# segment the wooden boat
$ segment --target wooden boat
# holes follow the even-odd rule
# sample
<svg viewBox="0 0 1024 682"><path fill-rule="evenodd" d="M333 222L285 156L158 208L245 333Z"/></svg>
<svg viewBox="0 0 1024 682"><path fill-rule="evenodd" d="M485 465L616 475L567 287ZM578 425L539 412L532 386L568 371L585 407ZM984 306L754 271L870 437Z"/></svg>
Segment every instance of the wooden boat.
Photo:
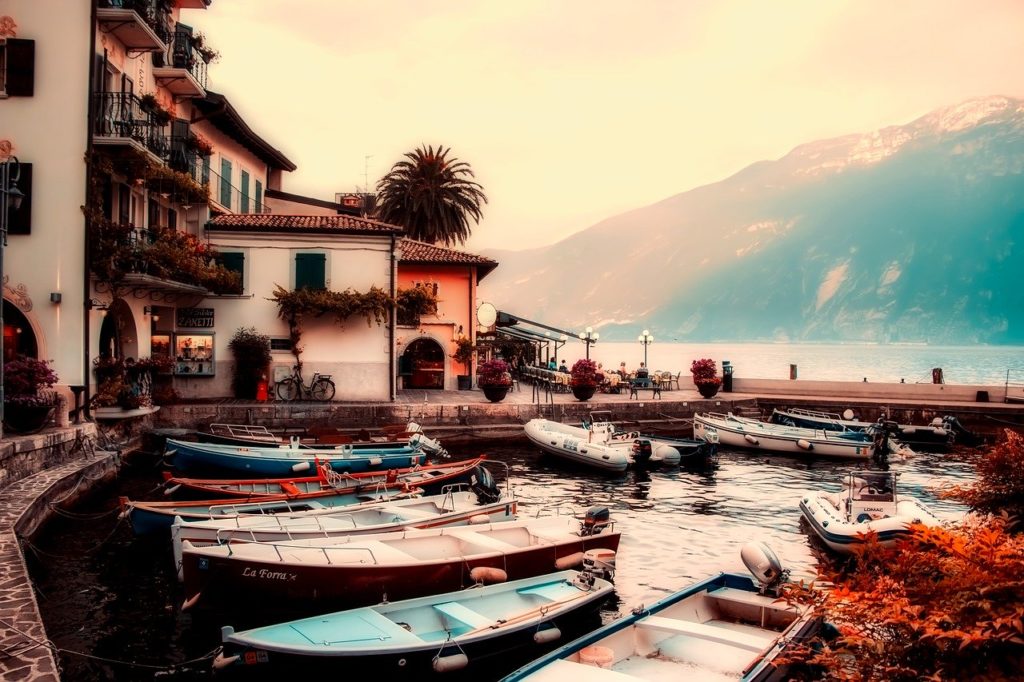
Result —
<svg viewBox="0 0 1024 682"><path fill-rule="evenodd" d="M183 574L187 608L199 601L243 604L257 595L261 609L285 605L292 610L315 604L318 609L363 606L386 600L405 599L464 588L489 575L515 580L578 566L587 550L617 550L620 534L613 529L606 507L590 509L582 521L564 515L466 527L408 530L386 534L313 539L274 543L235 542L224 545L198 547L183 541Z"/></svg>
<svg viewBox="0 0 1024 682"><path fill-rule="evenodd" d="M297 671L343 668L350 673L353 666L372 671L386 679L401 672L402 676L454 671L487 656L506 654L512 647L523 646L536 647L562 638L561 624L585 611L595 610L613 591L612 583L590 573L570 570L503 583L332 613L238 632L229 626L221 628L223 650L214 662L214 669L237 668L241 672L276 672L293 676Z"/></svg>
<svg viewBox="0 0 1024 682"><path fill-rule="evenodd" d="M352 444L355 448L372 447L381 443L391 443L407 441L414 433L422 433L422 428L414 421L402 426L388 426L372 432L366 429L361 430L353 436L345 435L322 428L301 429L298 433L292 431L282 435L272 432L265 426L222 423L210 423L206 431L196 431L195 436L198 442L234 445L265 447L276 447L284 445L296 445L300 447L317 447L321 445L329 445Z"/></svg>
<svg viewBox="0 0 1024 682"><path fill-rule="evenodd" d="M138 535L164 531L172 526L175 516L187 521L217 518L227 518L240 515L262 515L318 511L324 513L355 505L377 504L420 495L421 491L415 489L407 490L402 487L382 486L371 491L339 492L332 495L297 500L289 499L285 496L273 497L262 497L252 501L216 499L181 501L132 501L125 497L120 497L121 515L128 519L134 532Z"/></svg>
<svg viewBox="0 0 1024 682"><path fill-rule="evenodd" d="M748 567L761 582L759 586L748 576L726 573L701 581L646 607L640 606L627 615L520 668L504 678L503 682L621 681L640 680L755 680L784 679L784 673L773 663L787 644L811 637L818 627L809 610L790 606L778 599L778 587L786 575L769 549L761 544L744 546L742 555Z"/></svg>
<svg viewBox="0 0 1024 682"><path fill-rule="evenodd" d="M185 521L179 517L174 519L171 529L174 559L180 574L182 542L187 541L196 546L225 543L240 539L256 542L282 542L300 539L383 533L408 528L432 528L511 521L516 518L517 502L511 498L501 498L482 504L479 495L472 491L452 489L444 494L396 500L372 505L359 505L354 509L342 508L323 513L319 510L265 515L240 515L230 517Z"/></svg>
<svg viewBox="0 0 1024 682"><path fill-rule="evenodd" d="M910 524L938 525L942 522L919 501L911 497L897 495L897 473L860 471L848 475L844 483L844 488L840 493L812 492L802 496L799 504L801 512L812 530L832 551L848 555L865 542L869 534L873 534L881 545L890 545L910 535Z"/></svg>
<svg viewBox="0 0 1024 682"><path fill-rule="evenodd" d="M470 460L381 471L340 474L325 466L317 467L318 476L256 479L204 479L176 477L165 471L165 495L182 490L205 495L210 498L219 497L242 498L252 500L267 497L294 499L302 499L339 493L373 489L380 486L397 487L418 487L426 493L438 493L443 486L469 479L486 459L482 456Z"/></svg>
<svg viewBox="0 0 1024 682"><path fill-rule="evenodd" d="M880 458L888 455L888 441L884 434L870 434L860 431L848 431L838 432L770 424L729 414L697 413L694 417L694 432L696 437L714 441L734 447L767 451L787 454L868 459L876 456Z"/></svg>
<svg viewBox="0 0 1024 682"><path fill-rule="evenodd" d="M217 469L243 472L274 477L281 477L314 470L318 463L324 463L340 473L353 473L374 470L413 467L425 462L425 450L434 451L436 443L417 433L404 444L381 445L357 449L350 445L316 448L292 447L258 447L189 442L172 439L167 439L167 452L173 455L173 466L178 469Z"/></svg>
<svg viewBox="0 0 1024 682"><path fill-rule="evenodd" d="M936 417L930 424L924 425L899 424L882 420L878 422L864 422L844 417L839 414L798 408L775 408L771 417L772 423L834 431L855 430L864 430L877 427L884 427L894 437L910 448L937 451L945 451L956 442L967 445L976 445L979 441L978 437L963 427L955 416ZM847 410L846 415L852 417L852 411Z"/></svg>

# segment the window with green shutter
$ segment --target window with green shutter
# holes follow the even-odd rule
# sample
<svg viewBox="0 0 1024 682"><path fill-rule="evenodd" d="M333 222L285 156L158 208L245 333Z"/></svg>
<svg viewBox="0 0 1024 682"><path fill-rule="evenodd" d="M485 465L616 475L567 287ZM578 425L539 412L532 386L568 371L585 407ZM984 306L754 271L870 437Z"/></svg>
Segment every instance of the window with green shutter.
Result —
<svg viewBox="0 0 1024 682"><path fill-rule="evenodd" d="M202 157L202 163L201 178L203 186L209 188L210 182L210 157Z"/></svg>
<svg viewBox="0 0 1024 682"><path fill-rule="evenodd" d="M221 164L221 176L219 198L221 205L231 210L231 190L232 164L230 160L222 157Z"/></svg>
<svg viewBox="0 0 1024 682"><path fill-rule="evenodd" d="M262 184L260 180L255 180L255 213L262 213L262 207L263 189Z"/></svg>
<svg viewBox="0 0 1024 682"><path fill-rule="evenodd" d="M305 288L314 289L324 289L326 285L325 270L326 255L319 253L297 253L295 260L295 290Z"/></svg>
<svg viewBox="0 0 1024 682"><path fill-rule="evenodd" d="M221 252L222 261L225 268L230 271L237 272L239 276L239 280L242 284L242 289L244 292L244 263L245 257L243 252Z"/></svg>
<svg viewBox="0 0 1024 682"><path fill-rule="evenodd" d="M240 196L240 213L249 213L249 183L250 177L248 171L241 170L240 189L241 198Z"/></svg>

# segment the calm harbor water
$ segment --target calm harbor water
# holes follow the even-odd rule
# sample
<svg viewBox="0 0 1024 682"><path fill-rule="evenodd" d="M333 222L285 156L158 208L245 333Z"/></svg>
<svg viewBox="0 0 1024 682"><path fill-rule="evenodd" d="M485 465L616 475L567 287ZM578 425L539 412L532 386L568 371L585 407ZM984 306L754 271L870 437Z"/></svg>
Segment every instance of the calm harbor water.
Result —
<svg viewBox="0 0 1024 682"><path fill-rule="evenodd" d="M687 373L693 359L709 357L720 364L725 359L732 363L737 377L765 379L789 379L790 364L798 365L798 378L808 380L859 381L866 377L870 381L898 383L902 378L906 383L931 383L931 368L943 367L946 383L958 384L1003 385L1007 379L1007 370L1011 370L1010 382L1024 382L1024 347L1006 346L970 346L956 347L917 345L835 344L713 343L686 343L662 342L657 341L646 349L648 362L651 369ZM616 343L601 341L590 348L590 357L608 368L617 368L623 360L631 370L644 360L644 349L640 342ZM570 366L586 352L583 343L571 340L559 352L560 360L564 357Z"/></svg>
<svg viewBox="0 0 1024 682"><path fill-rule="evenodd" d="M610 506L618 529L623 532L615 581L617 595L600 614L605 621L642 603L649 603L702 577L724 570L746 573L738 554L743 543L759 539L768 543L797 577L814 577L816 564L810 538L801 527L797 501L803 491L823 487L838 491L842 472L869 464L759 456L724 450L703 467L631 472L615 477L571 466L522 443L510 443L484 448L500 481L504 479L505 463L523 514L533 515L558 507L580 511L594 504ZM202 656L219 645L219 626L238 623L227 613L180 613L182 593L173 576L168 538L135 538L113 510L118 495L156 498L160 472L143 456L126 469L119 481L70 514L58 518L26 548L48 634L59 648L150 666L133 668L70 655L62 656L65 680L152 679L156 670ZM954 455L920 455L904 462L893 462L890 468L900 472L903 490L922 499L941 517L955 519L964 511L958 504L936 498L939 488L972 478L973 467ZM471 679L496 679L523 662L522 658L504 658ZM452 456L476 454L465 449Z"/></svg>

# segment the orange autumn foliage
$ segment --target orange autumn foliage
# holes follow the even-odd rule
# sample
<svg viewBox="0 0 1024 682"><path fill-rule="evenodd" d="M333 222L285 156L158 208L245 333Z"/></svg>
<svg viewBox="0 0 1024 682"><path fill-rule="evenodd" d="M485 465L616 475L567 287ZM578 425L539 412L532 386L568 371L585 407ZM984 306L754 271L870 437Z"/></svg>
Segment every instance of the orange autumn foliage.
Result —
<svg viewBox="0 0 1024 682"><path fill-rule="evenodd" d="M945 497L958 499L980 513L1007 514L1016 518L1017 522L1024 520L1024 436L1009 429L1004 429L1003 438L980 456L976 463L978 479L974 484L954 487L944 493Z"/></svg>

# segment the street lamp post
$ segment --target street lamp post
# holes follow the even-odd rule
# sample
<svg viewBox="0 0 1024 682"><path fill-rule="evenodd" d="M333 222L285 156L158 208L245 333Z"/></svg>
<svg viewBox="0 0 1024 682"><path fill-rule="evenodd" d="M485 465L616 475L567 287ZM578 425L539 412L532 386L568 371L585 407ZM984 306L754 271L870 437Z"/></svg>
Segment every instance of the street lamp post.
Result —
<svg viewBox="0 0 1024 682"><path fill-rule="evenodd" d="M4 276L3 264L4 258L4 252L7 242L9 211L16 211L20 208L24 195L18 188L16 183L20 176L20 163L16 157L12 156L0 162L0 438L3 438L4 398L4 376L3 372L4 358L3 333L3 300L2 291Z"/></svg>
<svg viewBox="0 0 1024 682"><path fill-rule="evenodd" d="M599 333L593 331L593 328L588 326L584 332L579 333L580 340L584 342L586 346L586 359L589 359L589 350L590 346L598 341L599 337Z"/></svg>
<svg viewBox="0 0 1024 682"><path fill-rule="evenodd" d="M648 346L654 342L654 337L650 335L649 330L645 329L642 333L638 338L638 341L642 343L644 348L644 366L649 369L647 361L647 350Z"/></svg>

